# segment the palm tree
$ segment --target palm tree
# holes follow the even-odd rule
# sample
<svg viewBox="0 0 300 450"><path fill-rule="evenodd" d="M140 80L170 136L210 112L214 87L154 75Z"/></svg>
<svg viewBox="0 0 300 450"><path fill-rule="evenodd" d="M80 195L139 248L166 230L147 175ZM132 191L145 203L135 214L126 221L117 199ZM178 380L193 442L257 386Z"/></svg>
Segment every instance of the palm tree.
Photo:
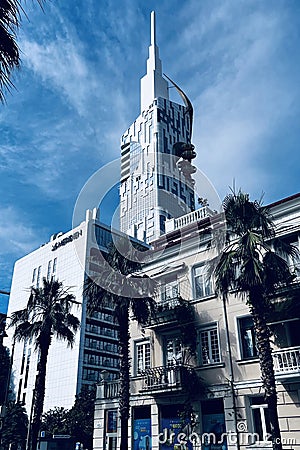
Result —
<svg viewBox="0 0 300 450"><path fill-rule="evenodd" d="M268 407L273 448L275 450L282 450L277 409L277 398L274 372L270 341L271 333L267 323L267 316L272 306L272 297L276 292L277 287L292 282L293 277L289 269L288 264L284 258L289 254L295 257L296 249L286 244L275 237L275 227L268 208L262 206L260 201L250 201L248 194L239 191L227 195L223 203L227 229L225 246L217 259L214 271L216 280L216 290L226 301L229 292L233 290L243 294L253 318L257 349L260 365L263 386L265 391L265 397Z"/></svg>
<svg viewBox="0 0 300 450"><path fill-rule="evenodd" d="M11 80L11 76L12 70L20 67L20 54L16 39L16 34L20 24L21 12L25 13L19 0L1 0L0 3L0 100L3 104L5 101L5 90L9 92L14 86ZM43 0L38 0L38 2L42 7Z"/></svg>
<svg viewBox="0 0 300 450"><path fill-rule="evenodd" d="M154 283L148 277L135 275L132 277L133 273L141 269L141 265L134 256L135 252L128 239L125 238L118 241L118 250L115 245L111 244L108 255L99 268L99 274L95 277L87 279L85 287L85 293L87 297L88 313L91 314L95 311L100 311L109 304L113 309L114 318L119 327L120 382L119 401L119 408L121 431L121 439L120 450L127 450L128 446L128 431L130 388L130 370L129 347L130 334L129 330L130 322L130 313L132 313L135 320L141 325L146 325L151 315L154 315L155 305L153 298L156 292Z"/></svg>
<svg viewBox="0 0 300 450"><path fill-rule="evenodd" d="M38 434L40 428L44 402L46 373L48 353L52 340L53 335L58 339L67 341L68 346L72 347L74 342L75 334L80 324L78 318L71 314L71 309L74 304L79 304L75 300L74 295L69 293L69 290L64 288L60 281L53 279L48 281L44 278L42 287L32 288L26 308L15 312L11 316L11 326L15 327L14 337L18 341L34 338L35 346L39 353L39 357L37 369L38 373L36 377L33 399L33 413L28 445L29 450L36 450Z"/></svg>

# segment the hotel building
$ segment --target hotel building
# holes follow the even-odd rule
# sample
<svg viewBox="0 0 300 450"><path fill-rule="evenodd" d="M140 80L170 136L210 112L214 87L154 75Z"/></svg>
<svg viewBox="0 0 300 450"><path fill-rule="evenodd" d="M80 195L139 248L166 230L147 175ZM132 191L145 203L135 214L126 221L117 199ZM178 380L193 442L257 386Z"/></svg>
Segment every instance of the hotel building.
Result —
<svg viewBox="0 0 300 450"><path fill-rule="evenodd" d="M80 392L82 386L95 384L100 378L101 371L106 369L114 379L118 372L118 336L117 325L113 322L112 311L108 304L106 309L91 316L86 315L86 301L83 294L84 281L87 275L93 275L96 268L93 262L93 257L100 251L107 252L107 247L112 239L112 233L109 227L100 223L97 216L98 210L86 211L86 218L80 225L66 233L58 233L52 236L49 241L31 253L20 259L15 263L8 309L8 317L15 311L25 308L30 294L30 287L41 287L43 278L49 279L53 277L62 282L65 288L70 288L70 292L75 295L76 301L81 304L77 307L73 307L72 313L78 317L81 324L80 329L76 334L73 349L68 348L66 342L53 339L50 347L48 359L44 411L57 406L68 408L73 406L76 394ZM13 329L8 328L8 339L13 352L13 360L12 375L15 388L16 399L22 401L30 415L34 385L36 377L38 353L34 349L34 342L29 341L13 343Z"/></svg>

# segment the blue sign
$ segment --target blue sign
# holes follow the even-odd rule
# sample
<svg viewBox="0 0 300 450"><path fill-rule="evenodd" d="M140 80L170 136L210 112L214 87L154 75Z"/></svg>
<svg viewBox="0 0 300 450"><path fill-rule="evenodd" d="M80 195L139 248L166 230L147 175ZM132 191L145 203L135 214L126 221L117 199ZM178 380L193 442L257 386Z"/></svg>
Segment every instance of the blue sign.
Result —
<svg viewBox="0 0 300 450"><path fill-rule="evenodd" d="M183 423L181 418L177 417L173 418L161 418L161 434L160 436L161 450L178 450L183 448L178 437L179 433L183 433L184 432L186 436L186 443L184 448L191 450L193 449L192 443L188 440L189 436L187 435L190 433L185 433L186 426Z"/></svg>
<svg viewBox="0 0 300 450"><path fill-rule="evenodd" d="M135 419L134 421L133 440L134 438L133 450L151 450L152 448L151 435L151 420L150 418L148 419Z"/></svg>

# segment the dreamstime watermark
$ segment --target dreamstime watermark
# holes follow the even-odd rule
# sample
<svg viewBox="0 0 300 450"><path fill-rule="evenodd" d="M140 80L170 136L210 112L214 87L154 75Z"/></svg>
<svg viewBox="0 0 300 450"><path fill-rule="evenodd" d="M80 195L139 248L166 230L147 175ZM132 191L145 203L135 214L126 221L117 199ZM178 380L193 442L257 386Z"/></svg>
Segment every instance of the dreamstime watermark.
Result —
<svg viewBox="0 0 300 450"><path fill-rule="evenodd" d="M183 432L176 433L171 429L165 428L158 436L158 440L160 444L186 446L189 442L195 446L200 445L209 447L211 445L218 445L225 448L229 445L235 445L239 442L240 445L252 445L261 442L272 444L272 436L267 432L263 438L257 433L246 432L247 428L245 421L238 424L238 433L231 431L219 433L210 432L198 433L194 431L189 433ZM275 444L290 445L296 445L297 442L296 438L288 437L283 439L277 439Z"/></svg>
<svg viewBox="0 0 300 450"><path fill-rule="evenodd" d="M136 179L144 178L143 183L148 186L147 190L154 188L158 190L160 198L159 208L167 212L171 206L174 216L180 217L184 215L183 205L185 196L194 192L195 199L204 198L208 200L211 215L214 211L220 213L222 209L222 203L216 189L206 175L198 167L193 176L192 182L189 186L180 173L176 177L173 168L178 164L178 159L172 155L165 154L160 156L164 160L157 166L156 171L146 174L140 159L136 159L134 174ZM73 213L73 229L82 221L87 210L92 210L96 207L100 207L100 222L101 220L101 205L108 193L120 183L120 169L121 159L119 158L107 164L93 174L83 187L77 199ZM97 241L95 226L92 238L94 248L98 246L97 263L101 269L94 275L90 271L88 274L94 282L106 290L114 294L120 295L120 286L122 286L122 296L134 298L145 297L146 291L155 292L154 281L148 279L148 285L152 282L153 286L147 286L146 280L133 274L125 276L109 265L101 250L101 246ZM110 226L112 234L112 240L119 253L127 259L141 264L145 263L152 263L160 258L164 251L164 246L154 252L150 249L142 251L132 244L128 236L115 231L118 227L117 220L120 215L120 205L114 212ZM135 210L136 217L131 217L131 222L138 223L142 216L145 219L154 205L149 205L149 199L143 203L144 194L136 192L140 207ZM221 234L225 237L225 223L222 229L219 222L211 221L211 239L219 240ZM82 252L79 240L72 242L82 267L86 267L85 257ZM178 240L177 260L179 258L186 246L184 240ZM199 232L198 237L200 248L203 237ZM153 160L158 156L153 153ZM121 209L125 206L121 202ZM125 215L131 213L127 211ZM133 197L130 201L134 201ZM133 207L129 205L129 209Z"/></svg>

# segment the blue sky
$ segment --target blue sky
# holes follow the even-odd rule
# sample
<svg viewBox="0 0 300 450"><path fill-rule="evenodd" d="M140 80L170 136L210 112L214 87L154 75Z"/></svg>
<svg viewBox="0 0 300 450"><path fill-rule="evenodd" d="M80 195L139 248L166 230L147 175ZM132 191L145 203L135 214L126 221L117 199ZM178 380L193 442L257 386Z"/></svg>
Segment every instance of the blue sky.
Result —
<svg viewBox="0 0 300 450"><path fill-rule="evenodd" d="M145 72L150 33L150 11L154 9L157 15L157 38L164 71L184 89L194 105L195 115L193 142L198 154L196 164L209 178L222 198L234 181L255 198L265 192L265 204L299 192L298 182L300 129L299 125L300 109L300 2L296 0L218 0L162 0L158 1L128 0L53 0L45 4L44 12L33 2L26 5L29 21L24 17L19 36L23 67L13 76L17 91L7 98L7 106L0 106L0 213L0 289L9 289L14 261L43 243L56 231L66 231L72 227L72 211L81 188L94 171L119 156L119 140L122 133L139 114L139 81ZM5 308L5 298L0 296L0 310Z"/></svg>

